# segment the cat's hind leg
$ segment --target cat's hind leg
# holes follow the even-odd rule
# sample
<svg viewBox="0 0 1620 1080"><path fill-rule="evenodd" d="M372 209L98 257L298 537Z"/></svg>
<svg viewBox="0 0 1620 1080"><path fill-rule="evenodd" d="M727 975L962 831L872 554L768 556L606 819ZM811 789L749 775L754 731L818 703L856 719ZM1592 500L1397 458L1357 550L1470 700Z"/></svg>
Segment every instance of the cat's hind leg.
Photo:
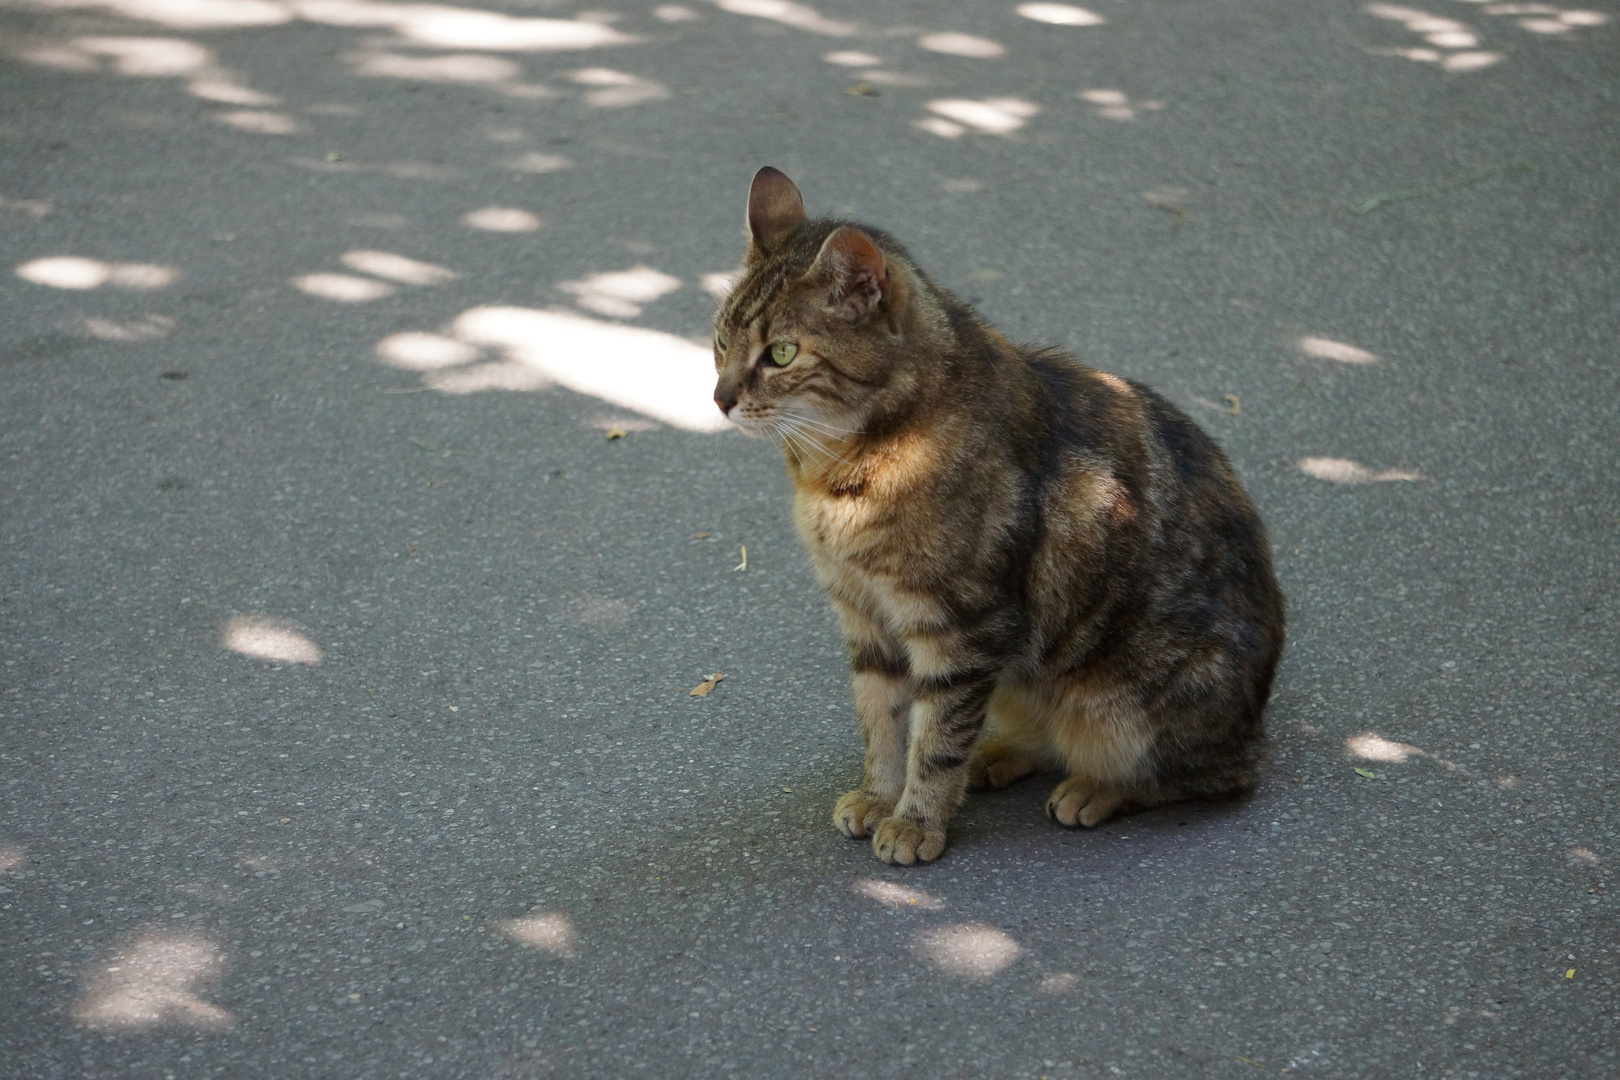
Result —
<svg viewBox="0 0 1620 1080"><path fill-rule="evenodd" d="M1051 756L1038 714L1040 705L1019 689L1001 683L992 695L987 711L987 733L977 747L969 767L968 786L970 790L997 789L1011 785L1049 766Z"/></svg>
<svg viewBox="0 0 1620 1080"><path fill-rule="evenodd" d="M1067 764L1069 776L1050 793L1045 805L1046 813L1065 827L1093 827L1106 821L1122 809L1138 809L1168 801L1158 790L1152 767L1152 727L1149 717L1128 692L1090 685L1073 687L1059 699L1052 721L1052 737L1055 748Z"/></svg>

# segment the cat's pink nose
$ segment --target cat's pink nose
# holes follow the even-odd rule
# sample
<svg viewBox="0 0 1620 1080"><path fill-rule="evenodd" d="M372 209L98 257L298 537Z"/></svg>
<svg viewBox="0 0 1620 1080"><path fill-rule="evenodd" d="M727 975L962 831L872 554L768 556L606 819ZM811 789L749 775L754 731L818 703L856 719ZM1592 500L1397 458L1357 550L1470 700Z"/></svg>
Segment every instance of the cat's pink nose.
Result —
<svg viewBox="0 0 1620 1080"><path fill-rule="evenodd" d="M717 385L714 394L714 399L721 412L728 416L731 409L735 407L738 399L735 387L723 382Z"/></svg>

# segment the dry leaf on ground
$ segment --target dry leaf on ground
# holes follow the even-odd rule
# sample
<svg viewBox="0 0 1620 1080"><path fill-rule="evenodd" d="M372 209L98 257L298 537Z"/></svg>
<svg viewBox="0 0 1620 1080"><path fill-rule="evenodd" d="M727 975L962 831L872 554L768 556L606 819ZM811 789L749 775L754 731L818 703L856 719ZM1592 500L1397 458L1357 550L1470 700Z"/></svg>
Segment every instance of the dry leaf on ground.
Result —
<svg viewBox="0 0 1620 1080"><path fill-rule="evenodd" d="M703 682L689 691L688 696L706 697L725 676L723 673L712 673Z"/></svg>

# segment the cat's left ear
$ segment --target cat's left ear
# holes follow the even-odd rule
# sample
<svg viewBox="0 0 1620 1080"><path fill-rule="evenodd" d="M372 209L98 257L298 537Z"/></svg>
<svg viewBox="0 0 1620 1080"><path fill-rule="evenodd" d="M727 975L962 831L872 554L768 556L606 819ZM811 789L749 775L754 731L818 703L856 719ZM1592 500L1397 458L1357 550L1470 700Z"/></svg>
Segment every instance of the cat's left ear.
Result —
<svg viewBox="0 0 1620 1080"><path fill-rule="evenodd" d="M769 251L787 238L797 226L807 220L802 197L796 186L784 173L766 165L757 172L751 184L748 203L747 216L750 255Z"/></svg>
<svg viewBox="0 0 1620 1080"><path fill-rule="evenodd" d="M869 235L856 228L845 225L833 232L824 243L816 259L815 268L831 281L830 303L847 321L854 323L865 321L879 305L890 297L891 287L886 260Z"/></svg>

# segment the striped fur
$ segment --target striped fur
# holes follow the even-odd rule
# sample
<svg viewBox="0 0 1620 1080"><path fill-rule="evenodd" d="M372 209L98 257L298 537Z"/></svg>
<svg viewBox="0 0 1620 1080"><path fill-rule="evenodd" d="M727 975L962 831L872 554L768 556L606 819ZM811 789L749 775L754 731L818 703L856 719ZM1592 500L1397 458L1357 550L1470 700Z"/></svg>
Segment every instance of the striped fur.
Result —
<svg viewBox="0 0 1620 1080"><path fill-rule="evenodd" d="M848 640L856 710L867 748L862 786L837 801L834 822L847 836L870 837L879 859L902 864L931 860L944 850L948 821L969 785L1003 786L1037 771L1060 768L1067 777L1049 796L1046 810L1063 825L1097 825L1119 810L1239 794L1256 784L1265 762L1263 710L1283 643L1284 609L1260 518L1219 449L1192 421L1147 387L1091 369L1056 351L1014 345L916 267L901 245L877 229L807 216L791 180L767 168L753 182L745 270L716 315L717 403L740 428L778 442L795 492L794 520ZM773 342L797 346L785 367L771 359Z"/></svg>

